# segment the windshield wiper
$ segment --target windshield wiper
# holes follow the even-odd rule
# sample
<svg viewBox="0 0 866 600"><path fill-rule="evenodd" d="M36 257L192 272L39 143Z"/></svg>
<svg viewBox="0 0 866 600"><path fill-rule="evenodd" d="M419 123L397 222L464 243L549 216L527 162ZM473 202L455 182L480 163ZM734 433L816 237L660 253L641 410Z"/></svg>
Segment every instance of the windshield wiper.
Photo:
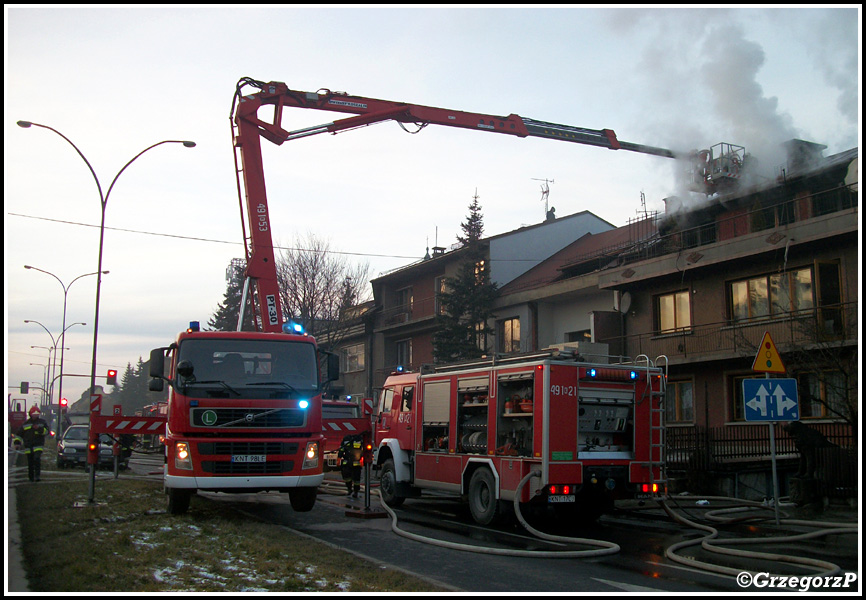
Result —
<svg viewBox="0 0 866 600"><path fill-rule="evenodd" d="M297 389L291 385L285 382L279 381L270 381L268 382L258 382L247 384L250 386L260 386L277 385L282 386L295 393L299 393Z"/></svg>
<svg viewBox="0 0 866 600"><path fill-rule="evenodd" d="M185 387L192 385L205 384L219 384L229 391L241 397L241 393L236 390L223 381L219 380L212 380L210 381L198 381L186 382L182 385Z"/></svg>

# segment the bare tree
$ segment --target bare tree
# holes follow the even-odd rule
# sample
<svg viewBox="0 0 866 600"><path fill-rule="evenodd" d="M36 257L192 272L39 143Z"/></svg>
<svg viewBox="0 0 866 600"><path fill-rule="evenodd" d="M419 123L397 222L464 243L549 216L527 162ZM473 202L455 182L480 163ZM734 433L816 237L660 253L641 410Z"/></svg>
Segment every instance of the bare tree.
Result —
<svg viewBox="0 0 866 600"><path fill-rule="evenodd" d="M277 259L278 279L284 315L304 326L305 330L315 335L322 346L332 348L340 342L346 331L345 309L369 299L371 295L369 283L371 269L368 262L354 264L344 255L331 250L329 242L318 238L311 232L302 237L296 237L293 247L282 248Z"/></svg>

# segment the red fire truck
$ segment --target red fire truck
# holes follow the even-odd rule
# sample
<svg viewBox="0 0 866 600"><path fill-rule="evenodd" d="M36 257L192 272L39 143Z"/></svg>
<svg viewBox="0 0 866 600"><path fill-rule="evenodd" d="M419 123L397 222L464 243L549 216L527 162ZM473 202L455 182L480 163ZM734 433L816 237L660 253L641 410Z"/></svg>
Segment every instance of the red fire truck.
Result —
<svg viewBox="0 0 866 600"><path fill-rule="evenodd" d="M372 408L372 399L366 398L357 400L350 397L345 399L335 400L322 400L322 414L323 434L325 438L324 444L325 471L339 469L338 451L345 436L352 435L358 435L369 436L371 429L370 416Z"/></svg>
<svg viewBox="0 0 866 600"><path fill-rule="evenodd" d="M665 390L664 371L646 360L644 366L584 363L564 351L551 351L507 360L438 368L429 373L394 374L385 381L374 426L375 466L379 469L383 501L394 507L425 489L451 492L467 498L473 518L480 524L490 524L519 496L520 503L546 504L578 518L595 518L618 498L651 497L664 491L664 428L662 402ZM519 483L534 470L540 472L519 490Z"/></svg>
<svg viewBox="0 0 866 600"><path fill-rule="evenodd" d="M291 505L296 511L309 511L314 506L317 486L323 481L322 459L321 378L316 343L312 337L300 333L282 334L255 332L202 332L194 325L167 348L152 350L150 361L151 390L159 390L165 380L170 385L165 436L166 450L165 485L170 513L177 514L187 511L192 494L199 490L227 492L250 492L270 490L288 492ZM328 360L329 379L335 378L338 366L334 360ZM169 377L164 376L164 358L170 356Z"/></svg>

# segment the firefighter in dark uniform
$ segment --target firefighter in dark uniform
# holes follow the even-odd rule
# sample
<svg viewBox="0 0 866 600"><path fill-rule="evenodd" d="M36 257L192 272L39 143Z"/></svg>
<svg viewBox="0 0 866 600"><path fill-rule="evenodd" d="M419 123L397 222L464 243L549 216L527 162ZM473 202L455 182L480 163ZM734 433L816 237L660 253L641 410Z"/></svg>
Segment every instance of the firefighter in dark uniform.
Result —
<svg viewBox="0 0 866 600"><path fill-rule="evenodd" d="M44 448L44 441L45 437L48 433L48 425L41 417L41 412L38 407L34 405L29 412L29 418L19 429L16 434L23 440L24 452L27 458L28 468L28 476L30 481L40 481L41 469L41 459Z"/></svg>
<svg viewBox="0 0 866 600"><path fill-rule="evenodd" d="M360 489L362 446L362 435L350 435L345 436L342 441L338 454L343 480L346 486L347 492L357 499Z"/></svg>

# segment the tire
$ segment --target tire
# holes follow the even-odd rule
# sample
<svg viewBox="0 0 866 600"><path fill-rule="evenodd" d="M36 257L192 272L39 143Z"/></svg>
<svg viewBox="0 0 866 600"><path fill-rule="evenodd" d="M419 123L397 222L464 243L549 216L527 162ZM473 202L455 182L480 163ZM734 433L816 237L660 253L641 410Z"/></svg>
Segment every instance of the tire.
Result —
<svg viewBox="0 0 866 600"><path fill-rule="evenodd" d="M481 525L489 525L498 520L501 516L500 504L497 497L496 481L491 471L487 468L479 468L473 474L470 481L468 494L470 511L474 520Z"/></svg>
<svg viewBox="0 0 866 600"><path fill-rule="evenodd" d="M380 492L383 502L391 507L397 507L404 503L405 497L397 495L397 483L395 466L392 459L388 459L383 463L382 472L380 479Z"/></svg>
<svg viewBox="0 0 866 600"><path fill-rule="evenodd" d="M178 515L186 513L189 507L192 494L190 490L171 488L167 488L166 492L168 500L167 507L169 514Z"/></svg>
<svg viewBox="0 0 866 600"><path fill-rule="evenodd" d="M316 488L305 487L301 488L296 488L289 491L289 495L290 503L294 511L299 512L307 512L311 511L315 504L317 492Z"/></svg>

